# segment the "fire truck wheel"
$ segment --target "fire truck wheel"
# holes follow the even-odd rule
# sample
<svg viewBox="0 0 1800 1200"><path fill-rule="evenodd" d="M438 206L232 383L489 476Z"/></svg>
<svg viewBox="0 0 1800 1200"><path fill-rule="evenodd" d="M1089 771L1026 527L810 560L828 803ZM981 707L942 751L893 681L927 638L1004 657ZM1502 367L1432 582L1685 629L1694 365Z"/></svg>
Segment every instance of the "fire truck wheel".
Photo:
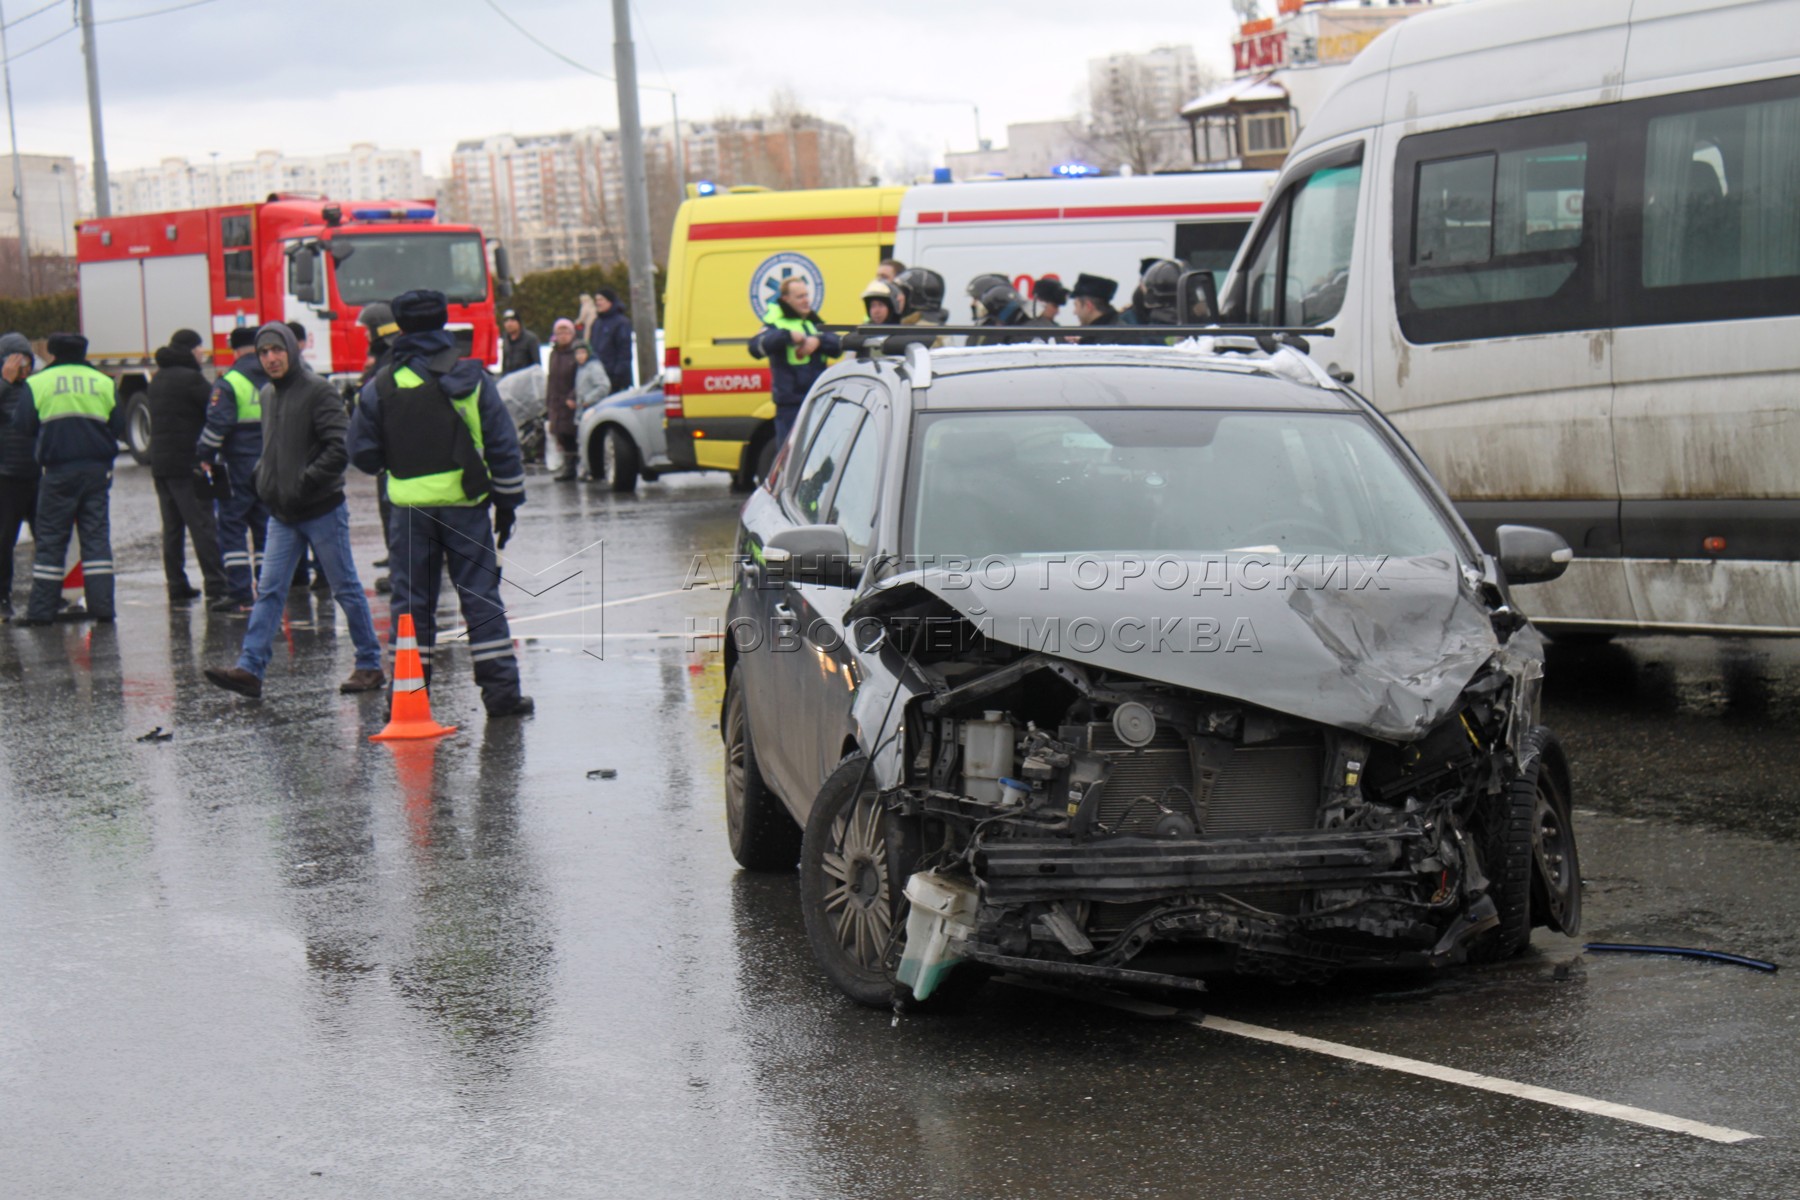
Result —
<svg viewBox="0 0 1800 1200"><path fill-rule="evenodd" d="M127 446L133 458L140 464L148 464L150 452L150 415L146 391L137 391L122 400L126 407L126 436Z"/></svg>

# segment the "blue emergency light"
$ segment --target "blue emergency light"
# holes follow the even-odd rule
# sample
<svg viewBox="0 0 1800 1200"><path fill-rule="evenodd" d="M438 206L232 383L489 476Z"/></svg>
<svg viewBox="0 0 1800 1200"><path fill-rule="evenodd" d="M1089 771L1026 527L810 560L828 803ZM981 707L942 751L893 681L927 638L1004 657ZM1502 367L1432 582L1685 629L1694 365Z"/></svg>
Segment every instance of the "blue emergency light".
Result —
<svg viewBox="0 0 1800 1200"><path fill-rule="evenodd" d="M715 195L718 189L716 184L708 180L701 180L696 185L696 194L702 197Z"/></svg>
<svg viewBox="0 0 1800 1200"><path fill-rule="evenodd" d="M1099 168L1093 165L1078 161L1071 161L1054 166L1051 170L1052 175L1065 178L1088 177L1100 176L1101 172Z"/></svg>
<svg viewBox="0 0 1800 1200"><path fill-rule="evenodd" d="M360 209L352 211L352 218L358 220L430 220L435 218L437 212L431 208L417 208L397 209Z"/></svg>

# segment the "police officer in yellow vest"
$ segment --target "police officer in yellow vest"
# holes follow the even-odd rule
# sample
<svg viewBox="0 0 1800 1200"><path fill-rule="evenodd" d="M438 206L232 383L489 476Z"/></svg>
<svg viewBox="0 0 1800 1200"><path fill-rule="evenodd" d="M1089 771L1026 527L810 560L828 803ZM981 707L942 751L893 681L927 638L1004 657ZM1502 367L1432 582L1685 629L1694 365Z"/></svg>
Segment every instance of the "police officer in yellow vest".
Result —
<svg viewBox="0 0 1800 1200"><path fill-rule="evenodd" d="M99 622L113 622L115 613L109 501L113 462L125 430L122 408L116 404L113 380L86 363L87 340L78 334L58 333L46 340L52 365L28 378L33 403L14 406L14 429L35 439L35 459L44 468L38 491L33 580L26 616L18 624L51 625L60 606L65 556L72 532L78 532L88 611Z"/></svg>
<svg viewBox="0 0 1800 1200"><path fill-rule="evenodd" d="M391 563L393 628L402 613L411 614L427 681L433 666L439 578L446 567L460 600L475 677L489 717L524 715L533 711L533 702L520 693L520 678L502 598L495 540L504 548L514 526L515 510L524 500L524 475L516 428L495 387L478 362L459 358L451 335L444 329L448 303L441 292L419 289L394 298L391 311L401 334L393 340L390 360L363 388L348 438L352 463L368 474L387 471L387 491L392 513L387 532Z"/></svg>
<svg viewBox="0 0 1800 1200"><path fill-rule="evenodd" d="M196 452L199 461L215 471L215 459L222 462L230 482L230 496L219 503L217 534L231 594L208 605L212 610L248 614L252 603L254 570L252 551L259 557L265 548L269 515L255 488L254 473L263 448L261 389L271 381L261 367L255 348L257 329L248 326L232 329L229 345L238 358L216 380Z"/></svg>

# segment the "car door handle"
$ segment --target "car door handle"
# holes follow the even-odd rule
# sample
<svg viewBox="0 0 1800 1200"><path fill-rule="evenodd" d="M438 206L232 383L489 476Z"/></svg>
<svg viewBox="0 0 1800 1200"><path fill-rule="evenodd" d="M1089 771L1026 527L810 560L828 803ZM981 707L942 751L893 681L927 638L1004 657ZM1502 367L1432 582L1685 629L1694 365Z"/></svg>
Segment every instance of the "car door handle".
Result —
<svg viewBox="0 0 1800 1200"><path fill-rule="evenodd" d="M1343 369L1336 363L1332 363L1327 368L1327 373L1329 377L1340 384L1349 385L1353 383L1355 378L1353 372Z"/></svg>
<svg viewBox="0 0 1800 1200"><path fill-rule="evenodd" d="M773 612L774 619L780 623L793 623L797 621L797 616L793 609L784 603L774 605Z"/></svg>

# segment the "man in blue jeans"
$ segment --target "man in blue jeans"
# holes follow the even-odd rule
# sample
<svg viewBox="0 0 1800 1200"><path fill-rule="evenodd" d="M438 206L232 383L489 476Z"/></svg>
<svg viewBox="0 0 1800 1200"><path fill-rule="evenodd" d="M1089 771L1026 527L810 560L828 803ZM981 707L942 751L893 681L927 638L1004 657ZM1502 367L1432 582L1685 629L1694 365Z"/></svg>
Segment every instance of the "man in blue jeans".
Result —
<svg viewBox="0 0 1800 1200"><path fill-rule="evenodd" d="M339 688L346 693L375 691L385 686L380 647L352 556L344 485L347 415L337 392L304 365L294 333L282 322L269 322L258 331L255 344L258 361L270 381L260 389L263 447L255 473L256 494L270 512L267 541L254 605L238 663L230 668L207 667L205 677L219 687L259 699L274 639L280 629L289 584L306 546L312 546L338 603L345 613L356 650L355 669Z"/></svg>

